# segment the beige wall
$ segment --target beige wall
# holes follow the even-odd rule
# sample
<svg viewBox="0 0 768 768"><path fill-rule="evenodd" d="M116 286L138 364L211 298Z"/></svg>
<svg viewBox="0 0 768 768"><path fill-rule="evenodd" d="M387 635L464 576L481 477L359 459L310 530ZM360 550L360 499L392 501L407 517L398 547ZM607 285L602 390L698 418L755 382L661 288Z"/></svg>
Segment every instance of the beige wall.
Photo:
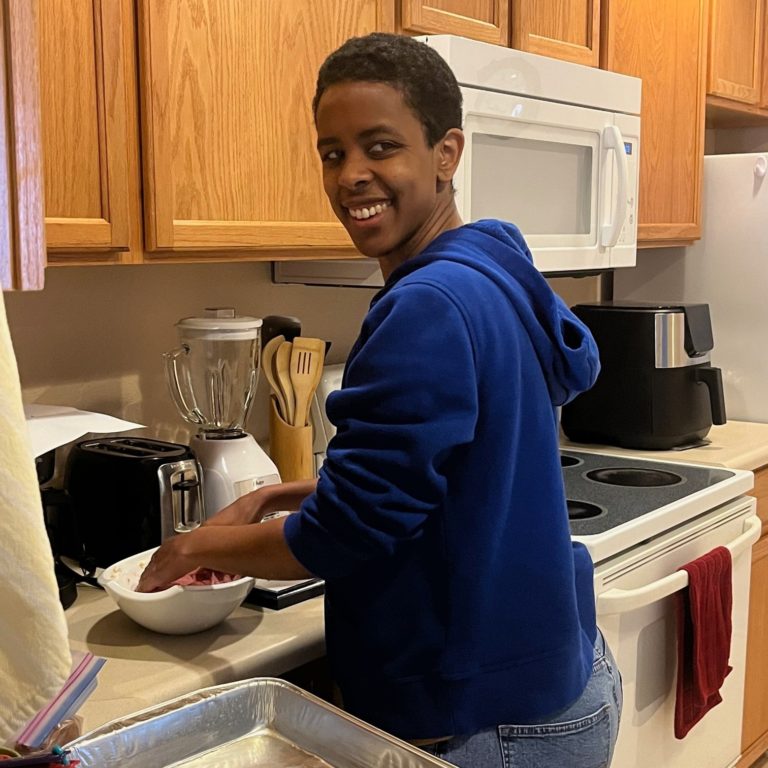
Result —
<svg viewBox="0 0 768 768"><path fill-rule="evenodd" d="M710 129L706 131L705 154L728 154L741 153L764 152L768 151L768 127L753 127L749 128L725 129Z"/></svg>
<svg viewBox="0 0 768 768"><path fill-rule="evenodd" d="M234 306L239 314L255 315L284 314L301 318L304 334L332 341L328 363L344 361L374 292L370 289L313 287L272 284L269 264L228 264L113 266L48 268L45 288L41 293L5 293L6 307L26 401L71 406L115 415L150 426L140 434L186 443L191 432L175 411L166 388L161 354L177 345L174 323L182 317L198 314L206 306ZM569 303L596 298L597 278L563 279L551 282ZM266 385L261 382L248 427L259 440L266 436Z"/></svg>

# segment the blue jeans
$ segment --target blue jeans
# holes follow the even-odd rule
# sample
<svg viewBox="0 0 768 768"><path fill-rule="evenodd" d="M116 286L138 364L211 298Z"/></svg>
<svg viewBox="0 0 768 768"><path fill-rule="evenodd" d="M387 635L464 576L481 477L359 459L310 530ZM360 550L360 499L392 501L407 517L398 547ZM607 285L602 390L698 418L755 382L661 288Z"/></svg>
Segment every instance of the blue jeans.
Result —
<svg viewBox="0 0 768 768"><path fill-rule="evenodd" d="M458 737L423 748L429 753L462 768L607 768L610 764L617 736L622 705L621 678L612 655L598 630L592 675L583 694L573 705L542 722L522 725L506 724L487 729L467 737Z"/></svg>

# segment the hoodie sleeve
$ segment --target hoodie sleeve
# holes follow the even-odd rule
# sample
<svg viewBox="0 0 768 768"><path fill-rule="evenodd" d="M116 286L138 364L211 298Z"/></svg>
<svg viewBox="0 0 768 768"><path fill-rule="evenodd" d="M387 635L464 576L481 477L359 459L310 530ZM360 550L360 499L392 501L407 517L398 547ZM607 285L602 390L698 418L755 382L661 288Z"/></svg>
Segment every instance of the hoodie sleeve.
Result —
<svg viewBox="0 0 768 768"><path fill-rule="evenodd" d="M463 312L443 290L430 284L412 282L399 285L381 298L369 312L362 330L363 343L346 370L344 388L330 397L327 406L329 419L337 426L337 434L330 443L316 492L304 502L299 512L285 520L285 537L294 555L311 572L326 579L349 575L365 562L395 553L401 545L418 537L426 519L439 508L447 492L444 466L454 449L473 440L478 408L474 355L471 337Z"/></svg>
<svg viewBox="0 0 768 768"><path fill-rule="evenodd" d="M576 317L559 297L553 294L554 305L553 312L557 321L553 323L555 344L552 349L556 350L551 363L552 374L549 384L553 404L559 406L565 405L580 393L589 389L594 385L600 370L600 364L598 348L590 331L584 323Z"/></svg>

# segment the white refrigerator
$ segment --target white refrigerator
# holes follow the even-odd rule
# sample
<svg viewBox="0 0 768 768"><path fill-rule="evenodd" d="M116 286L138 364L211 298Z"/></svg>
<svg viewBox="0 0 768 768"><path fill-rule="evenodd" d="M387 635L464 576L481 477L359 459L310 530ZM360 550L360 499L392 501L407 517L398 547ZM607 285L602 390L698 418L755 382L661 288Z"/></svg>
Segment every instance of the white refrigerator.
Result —
<svg viewBox="0 0 768 768"><path fill-rule="evenodd" d="M702 238L691 247L639 251L636 268L617 270L614 277L614 298L670 302L703 302L709 304L714 340L711 364L722 369L727 419L768 423L768 153L705 156L702 210Z"/></svg>

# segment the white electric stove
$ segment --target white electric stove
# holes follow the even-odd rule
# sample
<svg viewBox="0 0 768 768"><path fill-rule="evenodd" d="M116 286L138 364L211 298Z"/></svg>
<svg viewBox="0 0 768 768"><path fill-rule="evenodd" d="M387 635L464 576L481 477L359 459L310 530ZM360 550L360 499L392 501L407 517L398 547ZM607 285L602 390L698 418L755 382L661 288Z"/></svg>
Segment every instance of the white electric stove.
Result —
<svg viewBox="0 0 768 768"><path fill-rule="evenodd" d="M654 764L666 768L728 768L739 760L745 669L751 546L760 537L761 523L755 512L755 499L745 495L753 486L753 473L703 465L644 460L567 449L560 454L573 537L587 546L594 561L598 623L614 653L623 678L624 710L612 768L639 768ZM687 575L677 569L718 546L726 546L732 554L733 602L730 664L733 668L720 691L723 698L681 741L676 739L673 731L677 667L674 593L687 587Z"/></svg>

